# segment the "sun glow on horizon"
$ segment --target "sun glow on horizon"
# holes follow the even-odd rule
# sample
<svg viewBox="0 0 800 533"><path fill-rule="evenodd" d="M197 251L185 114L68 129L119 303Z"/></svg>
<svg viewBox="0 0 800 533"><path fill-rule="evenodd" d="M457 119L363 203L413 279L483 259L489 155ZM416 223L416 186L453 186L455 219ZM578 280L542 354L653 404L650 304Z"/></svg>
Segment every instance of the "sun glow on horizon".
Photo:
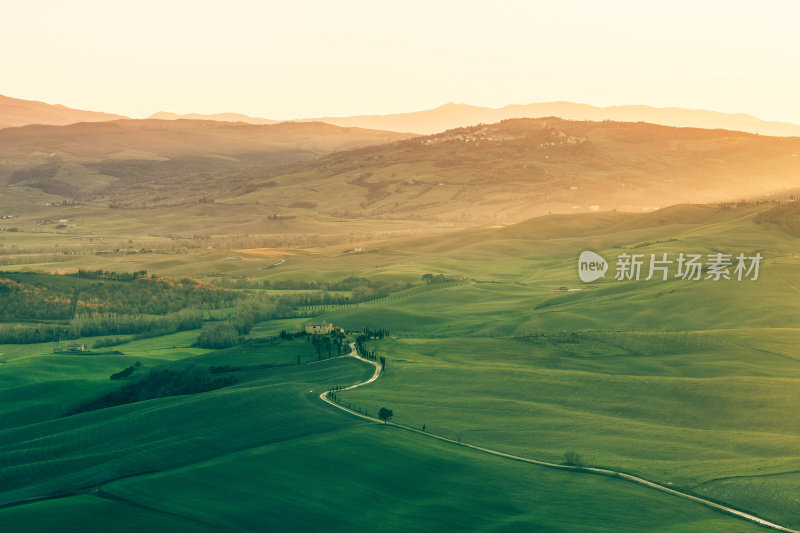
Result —
<svg viewBox="0 0 800 533"><path fill-rule="evenodd" d="M635 104L748 113L762 119L800 122L800 107L795 103L800 87L800 39L794 27L800 16L800 3L771 1L766 3L678 2L666 6L617 1L600 4L586 1L563 4L513 1L492 6L476 2L407 2L400 5L359 1L286 3L238 1L223 5L210 2L141 2L132 7L94 0L68 3L49 1L17 2L6 9L11 24L0 35L0 43L7 52L0 58L0 94L141 118L162 110L178 113L238 113L281 120L306 117L396 113L429 109L452 101L490 107L551 101L571 101L601 106Z"/></svg>

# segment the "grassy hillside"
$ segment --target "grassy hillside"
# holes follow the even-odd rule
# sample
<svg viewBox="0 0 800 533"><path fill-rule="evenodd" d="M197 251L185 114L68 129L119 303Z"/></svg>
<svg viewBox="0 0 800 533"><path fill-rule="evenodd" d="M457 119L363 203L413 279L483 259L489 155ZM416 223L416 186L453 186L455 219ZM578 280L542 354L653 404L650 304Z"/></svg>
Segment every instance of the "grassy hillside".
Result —
<svg viewBox="0 0 800 533"><path fill-rule="evenodd" d="M104 490L118 498L220 527L238 530L351 531L355 530L388 531L689 531L756 530L703 508L654 493L644 493L619 481L567 474L538 468L525 468L508 461L379 426L367 426L273 444L158 475L140 477L108 485ZM224 496L218 487L232 487L235 492ZM221 500L231 498L238 503L230 508Z"/></svg>
<svg viewBox="0 0 800 533"><path fill-rule="evenodd" d="M316 189L307 197L325 206L322 199L336 197L338 202L323 211L334 214L380 218L424 218L484 222L514 222L549 212L587 212L595 206L602 210L641 211L677 203L734 200L779 188L796 187L800 168L800 138L770 138L730 131L664 127L645 123L573 122L550 118L509 120L496 124L467 127L391 145L333 155L274 180L279 185L275 191L261 191L247 196L265 202L299 184Z"/></svg>
<svg viewBox="0 0 800 533"><path fill-rule="evenodd" d="M402 140L400 134L338 128L330 125L288 123L266 126L206 121L125 121L57 127L35 126L2 130L0 178L8 185L0 187L0 264L52 269L83 267L137 270L147 264L164 273L184 272L186 264L219 275L270 268L320 251L371 256L390 239L424 235L435 242L440 234L479 225L506 225L544 214L589 214L598 208L609 221L627 219L620 213L649 212L668 203L734 200L740 206L755 203L738 201L753 194L774 206L796 194L800 147L798 138L772 138L728 131L673 128L638 123L572 122L555 119L524 119L451 131L427 137ZM547 225L540 221L529 231L577 231L583 219L554 218ZM694 209L669 223L696 223L702 209ZM778 196L764 196L765 190L785 190ZM644 218L651 225L662 225L658 218ZM466 240L490 230L464 234Z"/></svg>
<svg viewBox="0 0 800 533"><path fill-rule="evenodd" d="M518 465L508 461L379 426L367 426L320 403L316 395L327 387L364 379L372 370L352 360L329 360L322 363L238 373L243 382L235 387L192 396L153 400L5 430L0 438L3 461L0 494L5 504L28 498L46 499L0 509L0 525L4 531L24 531L82 530L88 512L92 514L92 523L112 532L151 529L251 531L264 529L331 530L376 529L382 531L475 530L526 531L535 526L538 530L635 531L642 529L664 531L756 531L753 527L695 504L613 480ZM107 371L74 361L66 375L99 379ZM241 362L242 352L215 352L194 359L230 363ZM48 356L29 356L24 359L39 367L56 369ZM15 358L2 371L26 374ZM272 349L265 348L260 360L270 360ZM95 357L111 367L119 362ZM480 494L492 493L490 502Z"/></svg>
<svg viewBox="0 0 800 533"><path fill-rule="evenodd" d="M375 274L440 272L466 277L464 282L356 308L332 308L323 316L348 327L387 327L397 339L375 343L376 352L389 360L385 377L373 386L341 394L343 399L364 409L393 408L396 421L481 445L556 462L574 448L588 463L627 471L727 502L796 527L796 472L800 467L795 451L800 444L795 390L800 386L800 342L797 275L797 238L771 224L754 222L763 209L715 209L698 206L680 206L639 216L619 214L567 217L544 217L513 226L398 243ZM612 262L618 253L663 253L761 252L766 257L758 281L667 280L614 281L613 268L606 279L585 285L577 279L577 256L585 249L596 250Z"/></svg>
<svg viewBox="0 0 800 533"><path fill-rule="evenodd" d="M487 226L447 234L385 240L357 253L346 253L341 245L309 249L241 250L241 261L211 255L132 256L186 274L205 270L207 279L225 279L245 293L308 294L329 287L338 295L351 292L340 281L355 275L397 289L374 300L347 305L306 306L306 317L260 322L246 338L294 331L310 320L330 320L351 330L389 329L390 338L367 344L388 362L382 377L370 386L338 393L342 400L374 415L382 406L394 410L394 421L463 441L554 462L576 451L587 465L612 467L733 506L797 529L800 384L798 238L774 223L773 205L732 206L679 205L644 215L621 212L551 215L497 228ZM122 354L52 355L50 345L0 345L0 500L9 503L58 495L65 498L0 509L0 525L36 513L36 527L46 528L60 512L68 524L85 508L141 509L126 520L143 524L176 519L175 527L252 530L266 523L277 529L363 529L380 517L385 531L444 530L748 531L749 525L700 506L615 480L525 466L390 428L366 425L319 402L319 392L365 379L373 369L350 359L316 360L313 344L296 339L252 341L251 344L217 351L190 348L198 332L184 332L114 346ZM108 376L140 360L143 371L160 365L229 365L235 385L190 396L166 397L57 418L78 404L118 387ZM761 254L759 280L616 280L613 278L617 255L715 253ZM584 285L578 278L578 254L592 249L612 263L606 278ZM209 267L227 269L208 277Z"/></svg>
<svg viewBox="0 0 800 533"><path fill-rule="evenodd" d="M254 236L280 234L311 235L340 227L346 234L358 233L367 225L380 224L399 234L416 225L469 227L478 224L516 222L547 213L582 213L596 210L641 212L676 203L734 201L771 191L796 188L800 167L800 140L753 135L733 131L667 127L644 123L574 122L551 118L513 120L452 130L422 138L396 133L343 128L317 123L285 123L270 125L184 120L128 120L57 127L31 126L0 131L0 182L13 187L3 187L2 198L20 197L21 201L4 205L5 213L22 217L2 227L22 227L26 234L77 214L98 220L91 235L102 236L120 218L135 231L141 211L158 209L145 215L171 234L208 234L210 229L184 223L198 217L213 221L220 233ZM52 194L52 198L21 192L25 186ZM73 233L68 220L63 233Z"/></svg>
<svg viewBox="0 0 800 533"><path fill-rule="evenodd" d="M4 510L0 510L0 523L5 531L23 531L38 532L57 531L78 533L85 531L89 527L110 531L135 533L142 531L153 531L166 530L180 532L212 532L214 528L160 512L148 510L138 506L105 498L99 498L87 495L82 495L66 498L61 498Z"/></svg>
<svg viewBox="0 0 800 533"><path fill-rule="evenodd" d="M376 386L341 394L342 400L372 411L385 404L395 411L395 421L475 444L559 463L570 449L579 452L587 464L622 470L728 502L796 527L797 481L791 474L800 468L795 451L800 444L795 413L800 406L794 393L800 383L800 356L791 349L800 338L798 329L786 330L748 330L733 337L726 332L683 332L676 334L587 334L531 340L501 340L494 338L409 339L378 343L375 350L388 359L386 376ZM758 341L766 335L782 343L782 351L764 353ZM769 494L754 501L752 495L762 490Z"/></svg>
<svg viewBox="0 0 800 533"><path fill-rule="evenodd" d="M778 206L759 214L756 219L756 223L763 223L774 224L790 234L796 236L800 236L800 203L796 202L792 202L787 204Z"/></svg>
<svg viewBox="0 0 800 533"><path fill-rule="evenodd" d="M0 440L3 458L0 468L4 472L0 495L3 504L20 500L58 494L71 494L123 477L165 469L266 443L295 438L301 435L327 431L359 423L345 415L332 414L310 391L357 379L369 370L350 360L331 360L321 364L244 372L238 385L200 394L157 399L104 409L6 430ZM8 363L6 371L13 371L13 361Z"/></svg>

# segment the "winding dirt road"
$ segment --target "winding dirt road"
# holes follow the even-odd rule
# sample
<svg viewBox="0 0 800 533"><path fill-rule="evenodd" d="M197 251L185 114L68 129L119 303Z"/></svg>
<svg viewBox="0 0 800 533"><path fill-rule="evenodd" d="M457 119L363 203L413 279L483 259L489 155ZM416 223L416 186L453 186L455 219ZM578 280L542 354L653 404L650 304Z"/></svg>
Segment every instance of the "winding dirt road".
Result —
<svg viewBox="0 0 800 533"><path fill-rule="evenodd" d="M599 475L626 480L662 492L693 501L719 511L768 528L789 533L800 533L800 531L788 528L739 510L647 480L643 478L622 472L608 469L589 467L582 467L553 463L514 455L458 441L405 425L389 422L386 424L442 441L470 448L478 451L513 460L551 468ZM351 343L351 351L348 355L374 366L375 371L371 378L364 382L360 382L340 390L350 390L370 384L379 378L382 368L379 363L361 357L356 351L355 344ZM320 399L333 406L350 414L375 423L385 424L382 420L355 411L336 403L328 397L330 390L320 394Z"/></svg>

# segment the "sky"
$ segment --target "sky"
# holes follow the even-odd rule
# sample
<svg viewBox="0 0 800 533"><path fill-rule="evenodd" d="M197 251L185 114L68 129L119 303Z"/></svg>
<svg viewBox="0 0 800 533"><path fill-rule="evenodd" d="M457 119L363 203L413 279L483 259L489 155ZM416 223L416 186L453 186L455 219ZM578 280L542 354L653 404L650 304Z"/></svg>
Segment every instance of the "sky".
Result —
<svg viewBox="0 0 800 533"><path fill-rule="evenodd" d="M0 94L79 108L117 113L139 118L158 111L211 113L234 112L275 119L393 113L431 108L449 102L495 107L558 100L600 105L642 104L749 113L760 118L800 123L800 3L794 0L657 2L627 1L424 1L220 1L4 0L0 14Z"/></svg>

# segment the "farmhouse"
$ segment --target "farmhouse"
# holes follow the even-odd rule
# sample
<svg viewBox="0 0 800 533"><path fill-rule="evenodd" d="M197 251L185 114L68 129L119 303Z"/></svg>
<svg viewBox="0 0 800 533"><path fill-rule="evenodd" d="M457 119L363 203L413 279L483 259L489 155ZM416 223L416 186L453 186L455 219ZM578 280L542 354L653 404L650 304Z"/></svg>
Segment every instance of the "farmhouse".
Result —
<svg viewBox="0 0 800 533"><path fill-rule="evenodd" d="M76 353L83 352L87 351L87 348L85 344L72 344L68 346L67 346L65 351L71 353Z"/></svg>
<svg viewBox="0 0 800 533"><path fill-rule="evenodd" d="M326 334L331 333L334 329L333 324L328 322L321 322L317 323L310 323L305 325L305 332L309 334Z"/></svg>

